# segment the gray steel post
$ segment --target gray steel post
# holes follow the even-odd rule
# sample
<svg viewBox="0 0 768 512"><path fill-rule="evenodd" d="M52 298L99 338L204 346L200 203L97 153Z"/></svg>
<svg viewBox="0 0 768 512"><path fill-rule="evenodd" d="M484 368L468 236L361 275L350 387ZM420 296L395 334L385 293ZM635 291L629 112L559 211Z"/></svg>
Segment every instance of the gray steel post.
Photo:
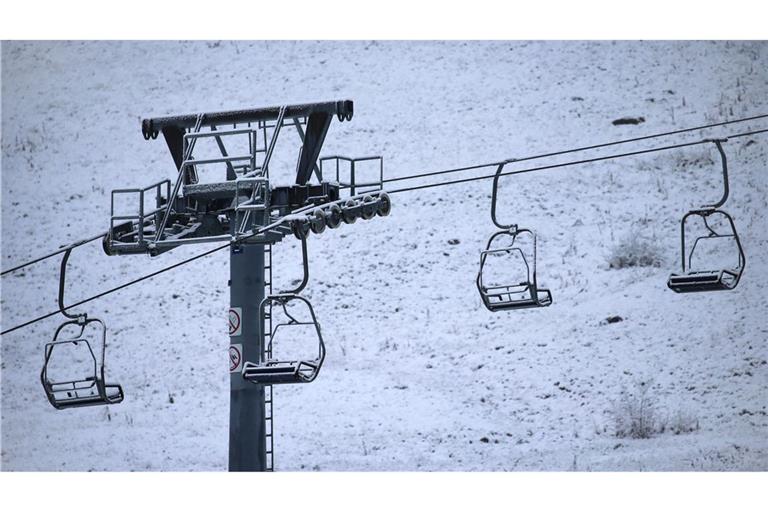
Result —
<svg viewBox="0 0 768 512"><path fill-rule="evenodd" d="M247 244L230 248L230 304L235 313L230 310L230 333L235 335L230 336L230 351L231 371L237 360L231 360L239 353L241 366L244 361L259 361L262 355L263 343L263 325L260 319L259 310L260 304L264 297L264 246L260 244ZM243 379L238 368L230 373L230 414L229 471L266 471L265 399L263 386L250 383Z"/></svg>

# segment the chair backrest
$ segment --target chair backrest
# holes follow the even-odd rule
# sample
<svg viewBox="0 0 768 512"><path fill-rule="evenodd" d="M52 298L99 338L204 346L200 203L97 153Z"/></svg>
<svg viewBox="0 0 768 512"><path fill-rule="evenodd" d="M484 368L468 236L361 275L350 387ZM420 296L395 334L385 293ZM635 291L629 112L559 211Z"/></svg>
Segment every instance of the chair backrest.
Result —
<svg viewBox="0 0 768 512"><path fill-rule="evenodd" d="M524 228L519 228L515 227L499 231L493 234L486 245L486 249L481 252L480 257L480 269L478 273L477 281L479 287L484 287L484 272L486 268L488 260L488 256L504 253L511 254L518 254L524 265L526 272L526 283L531 284L535 288L537 284L536 271L536 235L531 230ZM532 238L532 250L528 257L519 243L519 234L526 234ZM504 236L511 237L511 241L506 245L496 248L491 248L496 240Z"/></svg>
<svg viewBox="0 0 768 512"><path fill-rule="evenodd" d="M273 353L273 345L279 332L286 332L288 329L303 326L310 328L312 336L316 340L318 349L316 360L321 366L326 351L320 326L310 302L302 296L293 293L287 294L270 295L263 300L260 307L262 326L269 313L270 318L275 319L273 309L276 305L281 309L286 320L276 323L269 334L268 344L264 349L264 353ZM292 302L296 304L302 304L306 310L304 316L300 317L295 312L289 311L288 306ZM293 360L302 358L289 358Z"/></svg>
<svg viewBox="0 0 768 512"><path fill-rule="evenodd" d="M693 271L693 257L697 250L700 242L705 241L720 240L726 238L732 238L736 244L737 254L737 262L735 267L728 267L724 265L718 265L718 270L725 268L729 268L735 273L741 274L746 262L745 254L732 217L726 211L710 208L705 209L693 210L685 214L681 221L681 264L683 273ZM704 234L696 237L689 251L686 244L686 228L688 221L691 217L697 217L701 219L705 229ZM711 220L718 216L727 221L726 227L728 231L719 231L711 225Z"/></svg>

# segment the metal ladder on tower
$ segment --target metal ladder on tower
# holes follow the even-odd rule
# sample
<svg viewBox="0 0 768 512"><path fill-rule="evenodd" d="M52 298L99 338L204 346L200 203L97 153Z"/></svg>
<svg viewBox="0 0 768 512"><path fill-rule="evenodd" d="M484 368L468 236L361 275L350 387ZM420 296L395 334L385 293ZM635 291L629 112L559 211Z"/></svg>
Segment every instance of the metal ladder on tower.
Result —
<svg viewBox="0 0 768 512"><path fill-rule="evenodd" d="M273 385L264 385L265 403L265 409L264 413L265 423L265 459L266 471L274 471L274 434L273 417L274 413L273 398ZM264 248L265 268L264 284L268 296L272 294L272 244L265 244ZM265 324L263 327L263 340L264 360L270 359L272 355L271 351L271 346L269 342L272 330L272 317L270 309L265 317Z"/></svg>

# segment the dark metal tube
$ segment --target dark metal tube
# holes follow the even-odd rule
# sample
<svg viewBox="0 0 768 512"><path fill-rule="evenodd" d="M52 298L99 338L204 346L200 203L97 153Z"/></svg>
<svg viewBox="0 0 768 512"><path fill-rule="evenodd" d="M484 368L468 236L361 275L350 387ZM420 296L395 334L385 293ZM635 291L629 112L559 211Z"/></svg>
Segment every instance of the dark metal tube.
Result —
<svg viewBox="0 0 768 512"><path fill-rule="evenodd" d="M280 106L206 113L202 126L232 124L276 120L279 114ZM290 118L307 116L314 112L323 112L336 115L342 118L350 119L353 113L353 100L340 100L336 101L286 106L285 117ZM168 127L183 129L194 127L197 119L197 114L182 115L150 118L142 120L142 132L147 139Z"/></svg>

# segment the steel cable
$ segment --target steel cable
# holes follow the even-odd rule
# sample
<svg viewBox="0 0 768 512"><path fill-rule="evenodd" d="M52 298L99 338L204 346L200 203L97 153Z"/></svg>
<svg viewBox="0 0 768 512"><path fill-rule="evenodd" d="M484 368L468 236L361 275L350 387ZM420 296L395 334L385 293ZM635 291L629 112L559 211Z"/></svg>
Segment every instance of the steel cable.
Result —
<svg viewBox="0 0 768 512"><path fill-rule="evenodd" d="M290 218L295 211L252 233L217 247L140 277L65 307L71 309L138 283L229 247L232 243L236 243L258 235L276 227ZM676 149L704 144L711 141L708 139L697 141L677 144L605 156L560 163L550 165L504 172L499 176L506 176L541 171L590 163ZM389 194L418 190L435 187L451 185L486 179L494 179L495 174L442 182L385 191ZM1 332L0 336L22 328L62 312L61 308ZM768 132L768 129L761 129L727 136L728 139L739 138ZM69 248L97 239L99 236L73 244ZM500 161L495 166L505 162L514 163L522 160L511 160L507 161ZM67 248L62 248L54 254L58 254L67 250ZM491 165L473 166L479 168ZM53 255L38 259L44 259Z"/></svg>

